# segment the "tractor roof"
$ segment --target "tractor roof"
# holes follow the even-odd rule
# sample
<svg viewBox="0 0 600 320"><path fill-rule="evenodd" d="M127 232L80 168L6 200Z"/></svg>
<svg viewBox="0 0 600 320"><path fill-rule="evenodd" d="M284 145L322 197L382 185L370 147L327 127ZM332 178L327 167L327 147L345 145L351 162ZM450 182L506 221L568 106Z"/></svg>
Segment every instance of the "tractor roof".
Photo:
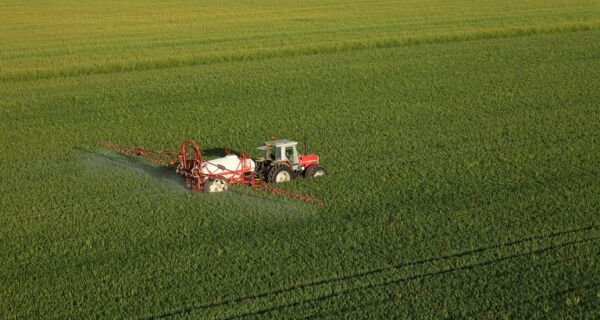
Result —
<svg viewBox="0 0 600 320"><path fill-rule="evenodd" d="M269 147L276 146L274 147L285 146L292 146L297 145L298 142L289 140L281 139L279 140L274 140L265 142L265 146Z"/></svg>

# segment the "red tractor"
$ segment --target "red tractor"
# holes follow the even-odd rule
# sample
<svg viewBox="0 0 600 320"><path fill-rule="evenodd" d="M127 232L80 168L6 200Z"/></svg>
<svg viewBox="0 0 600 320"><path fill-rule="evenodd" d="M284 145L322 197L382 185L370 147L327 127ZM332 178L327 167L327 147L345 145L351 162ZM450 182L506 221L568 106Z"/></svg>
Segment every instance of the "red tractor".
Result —
<svg viewBox="0 0 600 320"><path fill-rule="evenodd" d="M323 166L319 164L319 156L315 154L299 154L296 147L298 142L287 140L275 140L265 142L264 145L255 149L264 156L256 159L255 177L264 181L271 183L278 183L290 181L294 177L317 177L326 175L327 171Z"/></svg>

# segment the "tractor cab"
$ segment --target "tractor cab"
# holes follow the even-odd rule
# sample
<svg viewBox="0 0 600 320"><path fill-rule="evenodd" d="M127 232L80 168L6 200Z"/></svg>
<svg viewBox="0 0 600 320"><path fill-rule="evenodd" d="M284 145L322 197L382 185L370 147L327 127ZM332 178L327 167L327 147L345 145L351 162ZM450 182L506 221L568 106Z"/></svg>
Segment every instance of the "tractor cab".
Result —
<svg viewBox="0 0 600 320"><path fill-rule="evenodd" d="M293 141L285 140L276 140L272 141L267 141L264 145L255 149L260 153L264 155L264 159L272 161L288 161L292 164L297 164L298 162L297 142Z"/></svg>
<svg viewBox="0 0 600 320"><path fill-rule="evenodd" d="M265 142L263 146L256 148L257 152L264 156L257 159L257 166L254 174L259 178L271 182L283 182L288 181L295 176L303 176L308 177L317 176L321 176L326 174L325 168L319 165L319 157L315 154L307 154L299 155L297 148L298 142L287 140L274 140Z"/></svg>

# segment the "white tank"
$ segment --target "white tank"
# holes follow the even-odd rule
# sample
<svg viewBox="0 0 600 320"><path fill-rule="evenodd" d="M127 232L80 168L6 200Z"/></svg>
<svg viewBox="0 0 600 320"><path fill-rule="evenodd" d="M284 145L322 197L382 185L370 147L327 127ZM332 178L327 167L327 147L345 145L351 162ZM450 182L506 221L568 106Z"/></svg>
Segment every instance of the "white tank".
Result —
<svg viewBox="0 0 600 320"><path fill-rule="evenodd" d="M237 171L241 170L244 166L240 158L236 155L227 155L226 157L210 160L204 161L202 164L202 174L218 174L223 172L232 171ZM255 162L251 159L245 159L245 166L250 168L248 170L252 172L255 167ZM241 174L236 174L226 173L221 176L227 179L233 176L239 177ZM225 168L226 170L220 169Z"/></svg>

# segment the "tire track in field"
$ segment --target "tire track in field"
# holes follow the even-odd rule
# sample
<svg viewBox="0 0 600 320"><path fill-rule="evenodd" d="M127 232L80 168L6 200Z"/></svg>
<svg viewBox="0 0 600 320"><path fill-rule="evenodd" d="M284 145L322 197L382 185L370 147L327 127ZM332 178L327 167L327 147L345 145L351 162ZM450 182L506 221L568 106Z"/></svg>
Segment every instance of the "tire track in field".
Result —
<svg viewBox="0 0 600 320"><path fill-rule="evenodd" d="M595 224L577 228L558 231L540 235L536 235L493 245L466 250L446 255L422 259L386 267L376 268L362 271L345 275L331 277L289 286L284 288L265 292L253 295L229 298L218 301L207 303L197 303L193 302L187 305L156 315L152 315L140 318L150 320L159 319L163 319L196 311L206 310L266 298L274 298L284 294L337 283L344 283L350 281L384 273L384 272L400 270L409 267L424 265L431 263L466 257L504 248L508 248L538 240L547 240L568 235L583 233L587 231L599 229L600 224Z"/></svg>
<svg viewBox="0 0 600 320"><path fill-rule="evenodd" d="M556 298L567 294L572 293L583 290L588 290L598 288L600 288L600 281L593 281L586 284L577 286L569 286L568 288L561 290L546 293L535 296L529 299L522 300L518 302L520 307L524 304L532 304L537 302L543 300L551 298ZM485 308L487 309L468 314L465 316L472 316L485 313L491 310L491 308ZM508 305L511 306L513 310L517 303L512 303Z"/></svg>
<svg viewBox="0 0 600 320"><path fill-rule="evenodd" d="M386 302L394 298L388 294L387 296L379 299L369 301L358 305L354 304L352 306L344 307L326 312L318 312L304 317L303 319L310 319L321 318L326 315L334 315L351 313L364 307L373 306ZM509 271L499 271L495 272L488 277L493 278L500 278L508 275L512 275L524 270L528 270L531 271L545 267L554 267L558 265L558 263L568 261L573 258L570 256L562 259L553 259L552 261L540 263L535 265L520 266ZM556 294L556 293L565 291L568 289L539 295L526 300L521 300L521 302L533 301ZM479 311L474 311L467 314L466 317L477 315L488 311L493 307L491 306ZM575 287L577 289L582 289L588 286ZM592 282L592 285L598 285L600 282Z"/></svg>
<svg viewBox="0 0 600 320"><path fill-rule="evenodd" d="M592 281L582 285L570 285L566 288L561 290L553 291L531 297L531 298L518 301L519 306L522 306L524 304L532 304L542 300L552 298L556 298L567 294L572 293L583 290L588 290L598 288L600 288L600 281ZM476 311L466 314L466 317L478 315L482 314L491 310L491 306L483 310ZM517 302L513 303L509 303L508 306L513 310L515 309Z"/></svg>
<svg viewBox="0 0 600 320"><path fill-rule="evenodd" d="M586 239L567 242L523 253L513 254L494 259L487 260L483 262L472 264L468 264L460 267L443 269L437 271L429 272L402 278L385 281L381 283L365 285L338 291L333 291L332 293L317 297L297 301L285 304L275 306L224 318L223 320L241 319L243 318L262 315L277 311L281 311L291 307L299 306L307 303L316 302L320 303L326 300L353 292L384 287L390 285L395 285L417 280L425 279L436 276L440 276L460 271L465 271L487 266L494 265L501 262L521 257L548 252L557 249L583 243L594 242L600 240L600 236Z"/></svg>
<svg viewBox="0 0 600 320"><path fill-rule="evenodd" d="M600 282L591 282L587 284L579 286L571 286L566 289L541 294L529 299L520 301L520 303L531 304L537 301L560 296L582 290L587 290L596 288L600 288ZM330 313L320 313L303 318L304 319L320 319L326 316L333 316L351 313L365 307L378 305L392 299L389 296L384 298L346 308L336 310ZM480 315L491 310L491 308L487 308L483 310L465 314L460 314L466 318L482 318L473 316ZM510 306L514 306L514 304L510 304Z"/></svg>
<svg viewBox="0 0 600 320"><path fill-rule="evenodd" d="M84 66L60 69L41 69L0 75L0 83L61 78L100 74L108 74L138 71L155 70L202 65L210 65L222 63L265 60L275 58L317 55L356 51L392 48L428 44L447 43L478 40L523 37L537 35L585 31L596 30L600 29L600 21L593 20L586 22L579 22L533 26L525 26L495 29L484 29L477 31L443 34L432 34L415 36L395 37L371 40L367 39L341 42L333 42L303 46L281 47L235 52L219 55L208 55L185 58L173 58L141 61L129 63L119 63Z"/></svg>

